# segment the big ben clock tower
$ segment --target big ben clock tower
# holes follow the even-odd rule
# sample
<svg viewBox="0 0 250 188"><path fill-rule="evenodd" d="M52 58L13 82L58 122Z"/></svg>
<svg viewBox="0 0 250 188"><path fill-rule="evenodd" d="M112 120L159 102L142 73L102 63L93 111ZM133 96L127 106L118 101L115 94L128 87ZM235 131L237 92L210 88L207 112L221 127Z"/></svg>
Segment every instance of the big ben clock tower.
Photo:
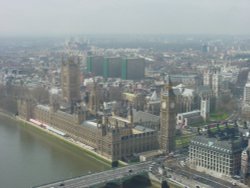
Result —
<svg viewBox="0 0 250 188"><path fill-rule="evenodd" d="M160 127L160 149L161 149L167 154L174 151L175 147L175 139L176 119L176 112L175 95L173 91L171 82L169 76L167 78L167 82L161 94L161 103L160 118L161 122Z"/></svg>

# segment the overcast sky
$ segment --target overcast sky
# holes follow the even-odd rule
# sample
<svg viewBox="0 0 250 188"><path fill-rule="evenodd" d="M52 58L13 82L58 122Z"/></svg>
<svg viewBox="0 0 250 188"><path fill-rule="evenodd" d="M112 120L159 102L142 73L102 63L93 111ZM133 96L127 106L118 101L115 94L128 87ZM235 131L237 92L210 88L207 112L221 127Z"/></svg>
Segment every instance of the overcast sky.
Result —
<svg viewBox="0 0 250 188"><path fill-rule="evenodd" d="M123 33L178 34L250 34L250 0L0 0L0 36L11 35L67 35L101 33Z"/></svg>

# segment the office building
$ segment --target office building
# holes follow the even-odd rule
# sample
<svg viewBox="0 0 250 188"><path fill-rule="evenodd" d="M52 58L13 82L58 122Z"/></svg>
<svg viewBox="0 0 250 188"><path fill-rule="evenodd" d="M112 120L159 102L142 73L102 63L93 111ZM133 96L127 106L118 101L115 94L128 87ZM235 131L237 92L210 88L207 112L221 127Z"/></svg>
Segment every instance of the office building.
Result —
<svg viewBox="0 0 250 188"><path fill-rule="evenodd" d="M248 82L247 82L244 88L244 92L243 97L244 103L250 105L250 81Z"/></svg>
<svg viewBox="0 0 250 188"><path fill-rule="evenodd" d="M120 78L121 76L122 65L121 62L122 61L120 57L107 57L105 58L104 59L104 65L103 70L104 68L103 77L106 78Z"/></svg>
<svg viewBox="0 0 250 188"><path fill-rule="evenodd" d="M201 123L203 122L203 120L201 116L201 114L199 110L195 110L193 111L182 113L178 113L176 118L177 120L177 125L181 127L186 126L188 126Z"/></svg>
<svg viewBox="0 0 250 188"><path fill-rule="evenodd" d="M189 161L190 167L195 169L201 171L218 176L223 176L223 175L227 176L238 175L240 171L241 161L242 144L240 138L230 139L219 139L215 137L209 137L202 135L193 137L189 146Z"/></svg>
<svg viewBox="0 0 250 188"><path fill-rule="evenodd" d="M104 57L102 56L88 56L87 59L87 71L91 73L95 76L103 76L104 62Z"/></svg>
<svg viewBox="0 0 250 188"><path fill-rule="evenodd" d="M121 78L124 80L139 80L144 79L145 73L145 60L141 58L124 58L122 61L122 67Z"/></svg>
<svg viewBox="0 0 250 188"><path fill-rule="evenodd" d="M244 89L243 98L242 113L242 117L245 119L249 120L250 118L250 82L248 81L245 85Z"/></svg>
<svg viewBox="0 0 250 188"><path fill-rule="evenodd" d="M246 148L242 151L241 158L241 177L245 179L246 178L250 175L250 139L248 136L248 144L247 148Z"/></svg>
<svg viewBox="0 0 250 188"><path fill-rule="evenodd" d="M91 73L96 76L102 76L105 78L121 78L124 80L140 80L144 79L145 71L145 60L142 58L128 58L114 57L94 56L90 56L88 57L87 58L87 71Z"/></svg>

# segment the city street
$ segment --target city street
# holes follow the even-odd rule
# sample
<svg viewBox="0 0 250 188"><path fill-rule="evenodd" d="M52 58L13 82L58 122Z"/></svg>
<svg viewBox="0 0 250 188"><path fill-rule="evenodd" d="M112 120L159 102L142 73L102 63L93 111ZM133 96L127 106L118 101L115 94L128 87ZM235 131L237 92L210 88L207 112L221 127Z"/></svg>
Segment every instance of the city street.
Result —
<svg viewBox="0 0 250 188"><path fill-rule="evenodd" d="M207 174L188 168L185 164L185 166L180 165L180 158L183 159L183 156L179 156L178 158L172 158L166 161L165 164L169 169L167 172L167 176L171 175L171 178L184 184L189 186L190 187L194 187L197 185L201 187L205 187L222 188L241 187L244 187L244 185L238 186L239 185L234 185L230 182L223 180Z"/></svg>

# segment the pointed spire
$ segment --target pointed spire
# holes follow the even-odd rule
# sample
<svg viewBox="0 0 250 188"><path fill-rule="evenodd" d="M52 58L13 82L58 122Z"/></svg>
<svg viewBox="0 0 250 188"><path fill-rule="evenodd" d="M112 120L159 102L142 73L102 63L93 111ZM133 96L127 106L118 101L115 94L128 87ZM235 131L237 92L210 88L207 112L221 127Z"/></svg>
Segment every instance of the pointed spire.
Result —
<svg viewBox="0 0 250 188"><path fill-rule="evenodd" d="M97 85L96 82L95 77L93 77L93 90L92 91L96 94Z"/></svg>
<svg viewBox="0 0 250 188"><path fill-rule="evenodd" d="M80 56L77 56L77 63L80 64Z"/></svg>
<svg viewBox="0 0 250 188"><path fill-rule="evenodd" d="M174 95L174 93L172 87L172 83L169 75L168 74L165 78L165 85L163 90L163 94L169 96L170 95Z"/></svg>
<svg viewBox="0 0 250 188"><path fill-rule="evenodd" d="M169 87L172 87L172 83L170 77L170 75L166 75L165 80L165 85Z"/></svg>
<svg viewBox="0 0 250 188"><path fill-rule="evenodd" d="M61 56L62 62L62 64L66 64L65 63L64 55Z"/></svg>
<svg viewBox="0 0 250 188"><path fill-rule="evenodd" d="M154 101L157 100L158 96L157 98L157 94L156 91L154 91L150 98L150 100Z"/></svg>

